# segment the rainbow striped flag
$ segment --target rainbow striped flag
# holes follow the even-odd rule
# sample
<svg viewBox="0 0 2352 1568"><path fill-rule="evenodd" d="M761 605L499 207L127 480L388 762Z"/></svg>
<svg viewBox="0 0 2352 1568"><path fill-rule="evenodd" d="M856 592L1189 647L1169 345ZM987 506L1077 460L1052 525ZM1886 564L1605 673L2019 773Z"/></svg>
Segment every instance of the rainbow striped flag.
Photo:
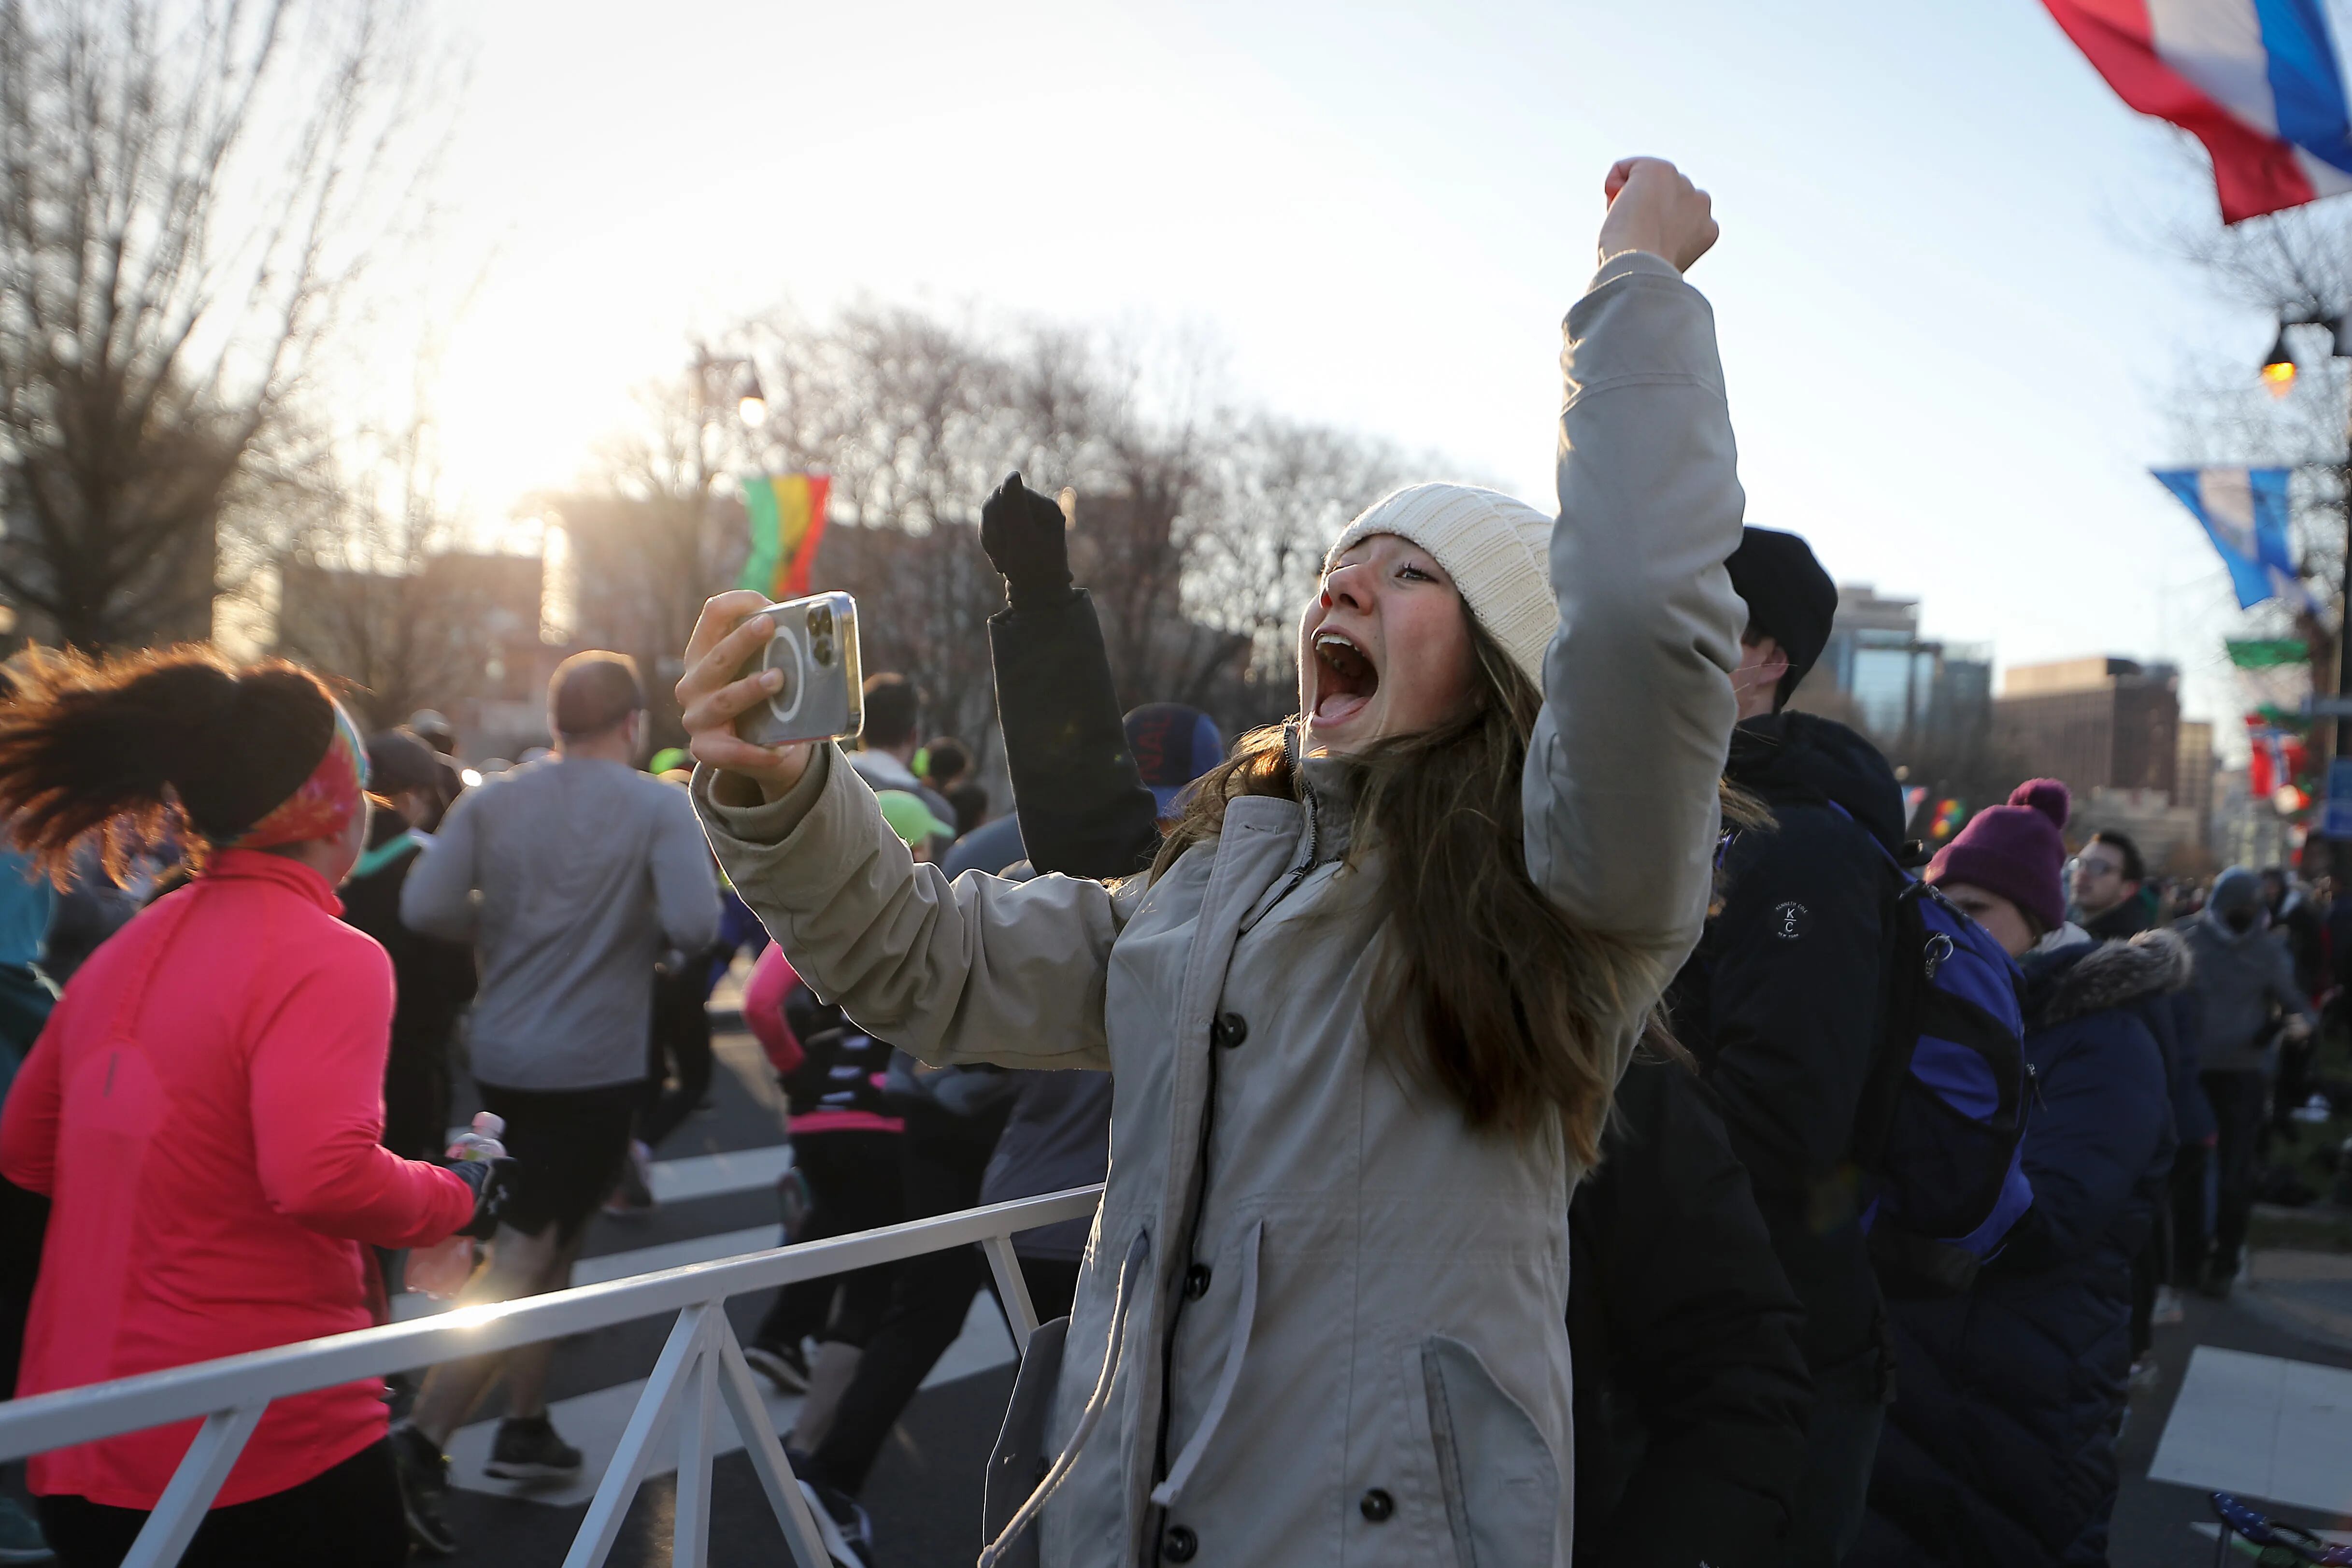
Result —
<svg viewBox="0 0 2352 1568"><path fill-rule="evenodd" d="M746 478L741 485L748 515L751 547L738 586L767 593L772 603L803 595L808 592L811 569L824 528L830 476L798 473Z"/></svg>

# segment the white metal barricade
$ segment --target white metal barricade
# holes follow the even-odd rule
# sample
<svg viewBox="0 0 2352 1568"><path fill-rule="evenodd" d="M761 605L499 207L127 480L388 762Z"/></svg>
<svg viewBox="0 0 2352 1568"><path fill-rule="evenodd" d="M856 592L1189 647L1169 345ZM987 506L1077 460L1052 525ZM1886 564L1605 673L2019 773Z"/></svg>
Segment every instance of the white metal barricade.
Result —
<svg viewBox="0 0 2352 1568"><path fill-rule="evenodd" d="M730 1297L976 1243L986 1252L1018 1346L1024 1351L1037 1322L1009 1239L1016 1232L1092 1214L1102 1189L1098 1184L849 1235L334 1336L0 1404L0 1461L200 1416L204 1424L127 1559L124 1568L164 1568L177 1562L272 1399L562 1337L674 1310L678 1317L565 1560L566 1568L603 1565L663 1433L673 1432L679 1446L672 1563L677 1568L706 1568L717 1413L722 1405L733 1421L800 1568L826 1568L828 1558L722 1305Z"/></svg>

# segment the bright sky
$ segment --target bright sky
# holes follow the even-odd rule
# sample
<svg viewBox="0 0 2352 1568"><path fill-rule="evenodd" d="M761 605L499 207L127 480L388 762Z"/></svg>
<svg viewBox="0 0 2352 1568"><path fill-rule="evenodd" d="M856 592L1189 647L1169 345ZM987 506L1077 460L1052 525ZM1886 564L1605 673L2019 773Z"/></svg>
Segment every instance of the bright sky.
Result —
<svg viewBox="0 0 2352 1568"><path fill-rule="evenodd" d="M785 298L812 311L853 296L1205 327L1226 345L1234 390L1288 413L1377 429L1545 502L1558 388L1558 321L1590 273L1602 171L1628 152L1672 156L1713 193L1724 239L1692 276L1716 304L1752 521L1805 532L1834 575L1922 600L1930 634L1993 643L2003 664L2099 652L2180 660L2193 713L2232 710L2215 644L2231 619L2221 571L2195 525L2144 471L2166 458L2166 401L2196 355L2259 359L2269 324L2220 304L2165 249L2165 235L2213 200L2165 128L2124 110L2032 0L1944 6L1822 0L1769 7L1732 0L1558 0L1512 5L814 4L721 0L688 6L486 0L472 15L480 57L447 187L454 252L496 258L457 337L441 396L455 470L476 505L496 515L526 489L572 479L596 437L626 421L632 384L683 367L688 334Z"/></svg>

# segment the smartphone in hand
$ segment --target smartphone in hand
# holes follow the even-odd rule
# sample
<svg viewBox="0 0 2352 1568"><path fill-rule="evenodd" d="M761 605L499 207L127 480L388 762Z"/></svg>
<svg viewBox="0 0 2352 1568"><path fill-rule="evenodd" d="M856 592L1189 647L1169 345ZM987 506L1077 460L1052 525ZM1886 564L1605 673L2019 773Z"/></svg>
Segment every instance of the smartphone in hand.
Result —
<svg viewBox="0 0 2352 1568"><path fill-rule="evenodd" d="M768 643L737 672L740 679L772 668L782 672L782 683L767 700L742 712L735 722L739 736L760 745L853 737L862 729L862 677L855 599L845 593L831 592L769 605L761 612L772 617L775 630Z"/></svg>

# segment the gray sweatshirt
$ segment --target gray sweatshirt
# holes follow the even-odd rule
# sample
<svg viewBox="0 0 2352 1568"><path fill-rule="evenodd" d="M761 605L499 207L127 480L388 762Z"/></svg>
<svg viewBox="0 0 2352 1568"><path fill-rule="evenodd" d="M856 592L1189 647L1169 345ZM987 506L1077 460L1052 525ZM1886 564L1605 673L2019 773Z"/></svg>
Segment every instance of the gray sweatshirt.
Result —
<svg viewBox="0 0 2352 1568"><path fill-rule="evenodd" d="M2207 913L2182 921L2193 963L2190 988L2201 1002L2200 1068L2207 1071L2274 1070L2276 1052L2270 1033L2273 1007L2313 1019L2309 1002L2296 988L2291 955L2268 928L2259 925L2243 933L2234 932Z"/></svg>
<svg viewBox="0 0 2352 1568"><path fill-rule="evenodd" d="M469 1035L472 1072L478 1080L514 1089L580 1089L639 1080L646 1075L654 965L664 950L705 951L718 934L719 900L710 853L685 791L615 762L549 757L493 777L460 798L407 876L400 905L403 921L420 933L475 942L482 977Z"/></svg>

